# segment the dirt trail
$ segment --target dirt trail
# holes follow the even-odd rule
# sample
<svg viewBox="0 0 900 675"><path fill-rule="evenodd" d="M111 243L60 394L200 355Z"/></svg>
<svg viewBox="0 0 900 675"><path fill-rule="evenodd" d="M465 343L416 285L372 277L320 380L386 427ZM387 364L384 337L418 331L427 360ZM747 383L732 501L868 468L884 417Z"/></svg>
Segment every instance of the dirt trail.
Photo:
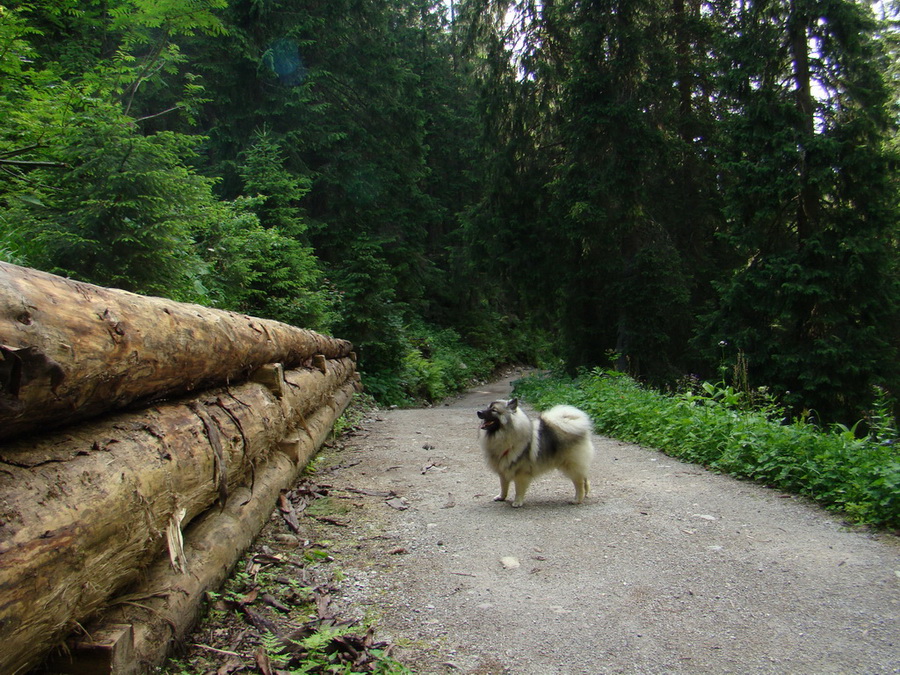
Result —
<svg viewBox="0 0 900 675"><path fill-rule="evenodd" d="M895 536L853 531L832 515L781 493L718 475L643 448L596 436L592 494L582 506L570 505L572 484L557 473L536 480L522 509L491 501L499 485L483 464L477 444L476 409L509 393L509 379L480 388L438 408L378 412L328 463L327 478L337 491L350 489L354 504L350 527L335 536L343 571L342 612L377 617L379 634L400 645L399 656L418 673L508 673L516 675L558 675L624 673L899 673L900 667L900 546Z"/></svg>

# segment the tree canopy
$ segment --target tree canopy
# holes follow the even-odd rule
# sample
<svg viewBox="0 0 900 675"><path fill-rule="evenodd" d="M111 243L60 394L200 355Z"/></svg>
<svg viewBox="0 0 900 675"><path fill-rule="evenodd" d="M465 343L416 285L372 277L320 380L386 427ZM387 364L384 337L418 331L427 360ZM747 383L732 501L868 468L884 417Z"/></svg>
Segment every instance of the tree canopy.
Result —
<svg viewBox="0 0 900 675"><path fill-rule="evenodd" d="M425 0L6 0L0 3L0 258L107 285L242 311L341 335L357 344L368 387L385 402L447 394L455 382L504 362L562 363L571 369L610 362L646 381L669 386L688 375L739 380L747 387L768 387L798 414L811 410L821 419L852 421L898 389L898 136L897 3L854 0L665 0L456 0L450 3Z"/></svg>

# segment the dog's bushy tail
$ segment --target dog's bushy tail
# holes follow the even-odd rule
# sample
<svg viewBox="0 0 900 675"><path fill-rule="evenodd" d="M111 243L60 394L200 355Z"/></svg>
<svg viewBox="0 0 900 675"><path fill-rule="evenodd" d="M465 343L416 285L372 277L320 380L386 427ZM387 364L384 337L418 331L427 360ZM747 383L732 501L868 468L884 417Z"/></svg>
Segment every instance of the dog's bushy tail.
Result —
<svg viewBox="0 0 900 675"><path fill-rule="evenodd" d="M589 437L593 430L592 422L586 413L575 407L566 405L557 405L544 412L540 416L545 425L552 428L559 437L568 437L568 441Z"/></svg>

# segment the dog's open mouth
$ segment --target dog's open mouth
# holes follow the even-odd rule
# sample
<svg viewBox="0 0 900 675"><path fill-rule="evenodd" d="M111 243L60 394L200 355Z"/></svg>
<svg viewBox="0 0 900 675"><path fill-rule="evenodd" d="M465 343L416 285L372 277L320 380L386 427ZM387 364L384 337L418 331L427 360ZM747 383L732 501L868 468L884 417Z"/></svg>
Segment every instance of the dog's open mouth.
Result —
<svg viewBox="0 0 900 675"><path fill-rule="evenodd" d="M483 420L480 429L488 431L494 430L500 426L500 422L491 409L482 411L478 411L477 416Z"/></svg>

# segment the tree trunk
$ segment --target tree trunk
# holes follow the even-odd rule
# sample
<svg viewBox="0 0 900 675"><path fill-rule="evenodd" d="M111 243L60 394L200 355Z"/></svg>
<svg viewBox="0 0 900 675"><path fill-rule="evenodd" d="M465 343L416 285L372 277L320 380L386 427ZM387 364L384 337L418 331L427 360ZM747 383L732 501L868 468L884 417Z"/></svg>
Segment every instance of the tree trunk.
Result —
<svg viewBox="0 0 900 675"><path fill-rule="evenodd" d="M291 369L319 354L331 359L350 356L351 343L273 321L91 285L0 262L0 439L79 421L112 410L239 381L260 365L278 362Z"/></svg>
<svg viewBox="0 0 900 675"><path fill-rule="evenodd" d="M300 455L295 457L276 452L257 470L252 491L242 487L232 495L223 509L212 509L200 517L185 530L186 573L175 571L166 559L158 558L137 587L127 589L127 596L115 599L95 623L88 626L84 637L73 641L54 665L53 673L104 672L110 675L131 675L150 672L162 663L173 645L180 644L197 619L207 591L218 589L269 518L281 492L291 487L302 469L327 436L335 419L347 405L353 393L352 383L337 391L332 400L308 418L309 433L300 433ZM125 635L117 644L104 650L103 670L89 668L95 660L100 636L113 633Z"/></svg>
<svg viewBox="0 0 900 675"><path fill-rule="evenodd" d="M102 421L85 423L35 439L24 439L6 444L0 451L0 654L0 672L18 672L99 609L121 588L136 579L166 548L166 530L173 522L181 528L242 485L253 486L255 467L263 464L284 438L305 433L312 436L308 419L318 410L332 403L335 392L356 382L354 363L349 358L327 361L326 367L286 371L280 399L265 384L251 383L211 391L136 413L120 413Z"/></svg>
<svg viewBox="0 0 900 675"><path fill-rule="evenodd" d="M810 20L804 3L795 1L790 2L790 15L788 21L788 38L790 46L798 112L796 125L799 142L799 164L798 168L799 192L797 200L796 221L798 247L802 248L817 228L818 197L810 173L810 148L814 141L815 129L815 102L812 92L812 78L810 66L808 27Z"/></svg>

